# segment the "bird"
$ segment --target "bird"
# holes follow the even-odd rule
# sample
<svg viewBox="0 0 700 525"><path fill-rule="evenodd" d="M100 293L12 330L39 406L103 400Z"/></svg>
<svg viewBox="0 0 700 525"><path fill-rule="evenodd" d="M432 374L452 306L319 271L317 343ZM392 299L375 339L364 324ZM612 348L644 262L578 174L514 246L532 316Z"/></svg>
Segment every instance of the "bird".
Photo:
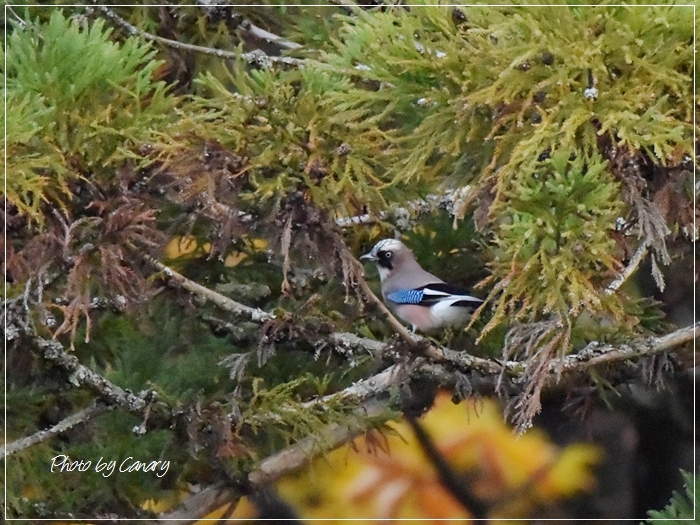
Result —
<svg viewBox="0 0 700 525"><path fill-rule="evenodd" d="M412 326L413 332L419 331L425 333L434 332L442 328L463 326L475 311L484 301L470 295L460 287L446 283L439 278L423 269L416 260L411 250L401 241L394 239L383 239L376 243L370 252L361 256L360 260L368 260L376 263L381 281L381 290L383 298L388 307L401 319Z"/></svg>

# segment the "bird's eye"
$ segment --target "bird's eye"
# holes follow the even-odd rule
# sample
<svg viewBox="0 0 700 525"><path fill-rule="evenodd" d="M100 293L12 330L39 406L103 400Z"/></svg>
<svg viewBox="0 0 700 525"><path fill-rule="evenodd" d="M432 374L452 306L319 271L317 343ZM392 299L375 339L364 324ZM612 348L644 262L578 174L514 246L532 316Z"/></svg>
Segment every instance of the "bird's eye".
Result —
<svg viewBox="0 0 700 525"><path fill-rule="evenodd" d="M392 257L392 253L391 251L387 251L383 253L383 257L386 259L390 259Z"/></svg>

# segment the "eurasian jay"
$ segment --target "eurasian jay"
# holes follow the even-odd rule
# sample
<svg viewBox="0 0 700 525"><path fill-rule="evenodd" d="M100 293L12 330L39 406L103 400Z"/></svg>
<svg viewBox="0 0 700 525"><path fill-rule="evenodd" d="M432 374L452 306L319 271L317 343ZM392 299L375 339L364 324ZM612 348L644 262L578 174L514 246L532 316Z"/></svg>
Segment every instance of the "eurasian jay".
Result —
<svg viewBox="0 0 700 525"><path fill-rule="evenodd" d="M414 331L431 332L443 327L455 327L464 325L469 319L474 311L483 303L481 299L468 295L466 291L456 286L448 284L421 268L411 251L400 241L393 239L385 239L378 242L371 251L359 258L376 262L380 277L382 296L390 309L402 320L412 325Z"/></svg>

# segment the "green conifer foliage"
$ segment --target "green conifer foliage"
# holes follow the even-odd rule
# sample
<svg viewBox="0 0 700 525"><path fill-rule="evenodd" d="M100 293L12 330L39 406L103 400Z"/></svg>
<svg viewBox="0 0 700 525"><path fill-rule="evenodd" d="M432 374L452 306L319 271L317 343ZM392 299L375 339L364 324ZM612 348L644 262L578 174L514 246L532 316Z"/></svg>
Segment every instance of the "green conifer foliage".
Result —
<svg viewBox="0 0 700 525"><path fill-rule="evenodd" d="M534 321L541 315L552 313L561 318L574 317L584 308L594 312L601 308L600 288L616 274L616 246L609 234L624 207L618 196L619 186L606 171L606 163L597 155L587 161L580 157L569 160L567 151L558 151L549 159L542 162L540 170L529 177L520 177L509 186L493 206L504 218L497 232L497 243L501 247L491 265L494 272L491 279L498 275L504 276L494 289L504 291L497 296L495 315L490 323L507 322L520 319Z"/></svg>
<svg viewBox="0 0 700 525"><path fill-rule="evenodd" d="M679 525L685 523L695 518L697 501L700 496L700 484L698 484L698 479L689 472L682 472L685 486L685 493L674 492L667 506L658 512L653 510L648 513L650 517L646 522L650 524L668 524Z"/></svg>
<svg viewBox="0 0 700 525"><path fill-rule="evenodd" d="M70 182L90 173L113 173L116 165L128 155L128 148L141 141L145 130L170 120L175 99L166 96L165 83L153 81L159 62L154 60L155 51L140 39L132 38L120 44L111 41L111 31L100 19L91 26L66 18L60 10L54 10L47 23L29 22L26 27L12 32L8 39L7 54L7 96L8 200L40 224L44 220L40 206L44 201L60 205L70 197Z"/></svg>

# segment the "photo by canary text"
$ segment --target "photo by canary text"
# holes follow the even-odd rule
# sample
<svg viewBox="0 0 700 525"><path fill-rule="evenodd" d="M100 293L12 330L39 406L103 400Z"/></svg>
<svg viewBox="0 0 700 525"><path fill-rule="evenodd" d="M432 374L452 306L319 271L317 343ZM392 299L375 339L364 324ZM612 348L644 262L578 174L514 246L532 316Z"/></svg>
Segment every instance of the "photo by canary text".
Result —
<svg viewBox="0 0 700 525"><path fill-rule="evenodd" d="M61 454L53 457L51 463L50 469L51 473L82 472L93 471L100 474L104 477L109 477L115 473L133 473L137 472L148 473L153 473L160 478L166 475L170 466L170 461L166 460L160 460L142 461L130 456L119 460L108 460L101 456L96 462L83 459L73 459L66 455Z"/></svg>

